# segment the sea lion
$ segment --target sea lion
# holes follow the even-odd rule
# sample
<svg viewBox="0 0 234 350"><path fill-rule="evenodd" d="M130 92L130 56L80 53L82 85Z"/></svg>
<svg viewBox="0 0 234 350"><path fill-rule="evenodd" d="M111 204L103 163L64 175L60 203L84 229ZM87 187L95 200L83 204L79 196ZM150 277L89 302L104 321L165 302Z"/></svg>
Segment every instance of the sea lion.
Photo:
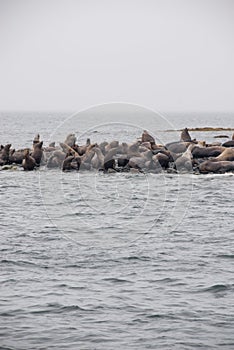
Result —
<svg viewBox="0 0 234 350"><path fill-rule="evenodd" d="M76 141L76 137L74 133L72 133L68 135L67 136L65 140L64 143L65 144L69 146L72 147L75 145Z"/></svg>
<svg viewBox="0 0 234 350"><path fill-rule="evenodd" d="M80 169L81 159L80 157L76 157L73 155L65 158L62 165L62 170L65 171L78 170Z"/></svg>
<svg viewBox="0 0 234 350"><path fill-rule="evenodd" d="M14 148L13 151L12 149L9 155L9 163L11 164L13 163L18 164L22 164L22 162L24 158L24 151L26 150L17 150L16 152Z"/></svg>
<svg viewBox="0 0 234 350"><path fill-rule="evenodd" d="M192 144L190 144L186 151L179 157L175 160L175 164L176 170L180 172L180 171L184 172L185 171L191 172L193 170L192 157L193 159L192 150L194 147L194 145Z"/></svg>
<svg viewBox="0 0 234 350"><path fill-rule="evenodd" d="M105 142L101 142L99 145L99 149L100 148L104 156L106 152L105 146L106 147L108 144L108 142L104 141Z"/></svg>
<svg viewBox="0 0 234 350"><path fill-rule="evenodd" d="M165 146L165 148L169 150L170 152L177 153L184 153L189 145L190 145L190 142L177 141L175 142L167 143Z"/></svg>
<svg viewBox="0 0 234 350"><path fill-rule="evenodd" d="M119 147L119 141L113 140L115 141L112 141L105 146L105 153L108 153L111 149Z"/></svg>
<svg viewBox="0 0 234 350"><path fill-rule="evenodd" d="M150 150L152 149L152 146L150 142L145 142L141 143L141 145L139 146L139 150L141 153L141 149L144 148L145 149L146 148Z"/></svg>
<svg viewBox="0 0 234 350"><path fill-rule="evenodd" d="M93 158L95 154L95 150L94 150L96 146L95 144L92 144L88 146L86 151L84 155L80 158L82 158L81 167L82 170L90 170L91 168L91 164L92 158Z"/></svg>
<svg viewBox="0 0 234 350"><path fill-rule="evenodd" d="M129 159L123 156L122 156L117 159L117 163L118 167L125 168L129 161Z"/></svg>
<svg viewBox="0 0 234 350"><path fill-rule="evenodd" d="M215 135L214 138L229 138L229 136L225 135Z"/></svg>
<svg viewBox="0 0 234 350"><path fill-rule="evenodd" d="M96 169L103 168L104 164L104 156L102 152L98 146L94 148L94 155L91 160L91 164L94 169Z"/></svg>
<svg viewBox="0 0 234 350"><path fill-rule="evenodd" d="M8 144L4 146L1 146L0 157L0 165L5 165L9 163L9 156L10 152L11 144Z"/></svg>
<svg viewBox="0 0 234 350"><path fill-rule="evenodd" d="M144 130L141 137L141 141L142 143L147 142L148 142L152 145L153 144L155 144L155 140L154 137L153 137L149 134L147 130Z"/></svg>
<svg viewBox="0 0 234 350"><path fill-rule="evenodd" d="M49 157L46 163L47 168L61 168L62 165L65 158L65 153L60 150L55 150Z"/></svg>
<svg viewBox="0 0 234 350"><path fill-rule="evenodd" d="M234 140L232 136L232 140L226 142L221 145L224 147L234 147Z"/></svg>
<svg viewBox="0 0 234 350"><path fill-rule="evenodd" d="M158 166L159 166L164 169L168 168L169 164L169 157L165 154L159 152L155 155L153 155L152 159L154 163Z"/></svg>
<svg viewBox="0 0 234 350"><path fill-rule="evenodd" d="M215 158L211 160L215 161L234 161L234 148L225 148L223 152L218 156Z"/></svg>
<svg viewBox="0 0 234 350"><path fill-rule="evenodd" d="M40 135L38 134L36 134L33 141L33 146L38 143L40 142Z"/></svg>
<svg viewBox="0 0 234 350"><path fill-rule="evenodd" d="M36 163L37 167L38 166L40 165L43 154L42 145L43 145L43 141L36 143L34 145L33 153L32 151L31 156L35 159Z"/></svg>
<svg viewBox="0 0 234 350"><path fill-rule="evenodd" d="M116 163L115 159L110 159L104 162L104 168L105 172L110 170L111 169L115 170L116 172Z"/></svg>
<svg viewBox="0 0 234 350"><path fill-rule="evenodd" d="M30 171L34 170L36 166L36 162L34 158L31 155L30 157L30 153L29 149L26 149L24 152L24 158L22 162L22 165L25 171Z"/></svg>
<svg viewBox="0 0 234 350"><path fill-rule="evenodd" d="M77 149L78 154L81 156L85 154L87 150L91 143L89 137L86 141L86 144L81 146L78 146Z"/></svg>
<svg viewBox="0 0 234 350"><path fill-rule="evenodd" d="M184 128L181 133L181 135L180 140L184 142L191 142L192 140L187 128Z"/></svg>
<svg viewBox="0 0 234 350"><path fill-rule="evenodd" d="M223 151L225 148L221 146L213 146L203 147L195 146L192 150L193 159L194 158L201 158L216 157L220 155Z"/></svg>
<svg viewBox="0 0 234 350"><path fill-rule="evenodd" d="M75 156L79 156L78 152L72 147L65 143L59 143L60 146L65 154L69 153L70 154Z"/></svg>
<svg viewBox="0 0 234 350"><path fill-rule="evenodd" d="M201 163L198 168L201 174L202 173L223 173L231 171L234 171L234 161L219 161L215 162L211 160L209 160Z"/></svg>

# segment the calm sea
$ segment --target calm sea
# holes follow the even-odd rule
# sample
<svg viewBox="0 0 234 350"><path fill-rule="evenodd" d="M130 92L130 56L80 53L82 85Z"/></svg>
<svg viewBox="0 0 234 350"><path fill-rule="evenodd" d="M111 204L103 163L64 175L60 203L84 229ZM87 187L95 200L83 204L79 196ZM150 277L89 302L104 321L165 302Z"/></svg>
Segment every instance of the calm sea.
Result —
<svg viewBox="0 0 234 350"><path fill-rule="evenodd" d="M0 171L0 349L30 350L37 349L99 350L104 349L176 349L180 350L201 349L234 349L234 243L233 174L213 175L132 174L128 173L104 174L99 172L63 173L58 170L49 171L42 167L39 171L25 172L18 170ZM117 109L113 111L98 109L71 116L65 113L1 113L0 144L11 142L14 148L30 146L34 135L39 132L46 145L52 140L63 141L69 132L75 132L80 144L89 136L93 142L116 139L131 142L141 135L142 129L146 128L162 143L180 139L176 130L185 127L234 127L234 115L225 113L194 113L155 115L151 111ZM231 131L216 132L190 132L194 138L215 141L214 136L221 133L231 137Z"/></svg>

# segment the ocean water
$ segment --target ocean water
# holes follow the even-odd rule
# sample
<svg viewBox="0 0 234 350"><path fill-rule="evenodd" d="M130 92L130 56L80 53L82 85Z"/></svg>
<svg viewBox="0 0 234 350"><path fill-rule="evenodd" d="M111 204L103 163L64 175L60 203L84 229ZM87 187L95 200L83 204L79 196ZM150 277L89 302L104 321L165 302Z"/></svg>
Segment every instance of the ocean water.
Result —
<svg viewBox="0 0 234 350"><path fill-rule="evenodd" d="M212 175L134 174L127 173L105 174L98 172L64 173L58 170L47 170L42 167L39 171L30 172L16 171L0 171L0 269L0 349L88 349L205 349L234 349L234 224L233 193L234 174ZM149 129L161 143L177 140L180 134L176 130L186 127L233 127L233 114L201 113L154 115L141 110L124 110L118 108L113 111L94 110L70 117L67 113L1 113L0 144L11 142L15 148L29 146L38 131L47 145L50 140L63 141L68 133L74 131L81 144L88 136L94 141L118 139L129 142L140 136L141 128ZM219 132L192 132L192 137L212 142ZM221 132L231 136L230 131Z"/></svg>

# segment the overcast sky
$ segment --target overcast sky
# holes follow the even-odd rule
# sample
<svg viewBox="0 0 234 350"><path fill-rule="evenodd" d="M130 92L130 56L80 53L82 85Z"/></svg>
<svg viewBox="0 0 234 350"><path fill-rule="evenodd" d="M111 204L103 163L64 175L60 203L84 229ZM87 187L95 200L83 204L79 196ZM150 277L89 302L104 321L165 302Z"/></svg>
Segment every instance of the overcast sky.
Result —
<svg viewBox="0 0 234 350"><path fill-rule="evenodd" d="M234 111L234 0L228 0L109 0L27 0L0 0L0 110L62 110L75 111L97 104L119 101L134 103L162 111Z"/></svg>

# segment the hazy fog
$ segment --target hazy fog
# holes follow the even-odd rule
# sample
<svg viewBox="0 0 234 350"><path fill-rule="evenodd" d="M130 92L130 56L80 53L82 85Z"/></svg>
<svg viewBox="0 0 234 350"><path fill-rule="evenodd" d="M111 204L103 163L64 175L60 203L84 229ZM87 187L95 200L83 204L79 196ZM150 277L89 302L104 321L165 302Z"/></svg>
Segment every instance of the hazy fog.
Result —
<svg viewBox="0 0 234 350"><path fill-rule="evenodd" d="M230 0L144 0L140 1L118 0L95 1L83 0L69 1L51 0L0 0L0 110L65 110L74 111L97 104L118 101L140 104L161 111L179 111L183 110L208 111L234 111L234 1Z"/></svg>

